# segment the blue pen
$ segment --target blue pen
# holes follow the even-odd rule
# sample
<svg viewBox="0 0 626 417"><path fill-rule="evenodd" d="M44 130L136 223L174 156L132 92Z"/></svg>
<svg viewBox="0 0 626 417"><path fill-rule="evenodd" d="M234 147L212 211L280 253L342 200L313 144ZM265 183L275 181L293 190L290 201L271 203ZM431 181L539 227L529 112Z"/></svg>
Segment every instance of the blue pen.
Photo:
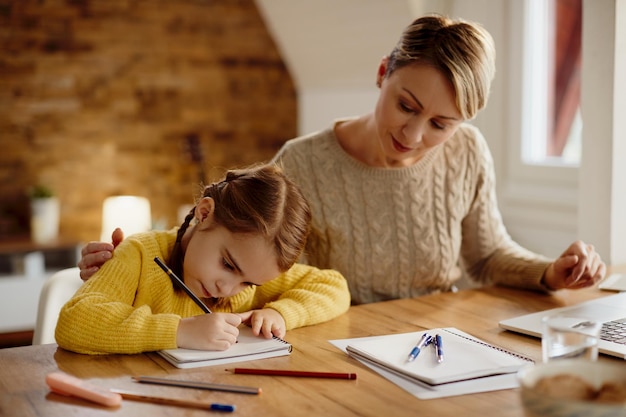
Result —
<svg viewBox="0 0 626 417"><path fill-rule="evenodd" d="M407 361L410 362L414 361L420 353L421 349L422 349L429 344L432 339L432 336L431 336L426 333L424 333L421 338L420 340L411 351L408 356Z"/></svg>
<svg viewBox="0 0 626 417"><path fill-rule="evenodd" d="M434 346L436 350L437 357L437 361L438 363L442 363L444 359L443 346L442 339L441 337L438 333L435 337L434 342Z"/></svg>

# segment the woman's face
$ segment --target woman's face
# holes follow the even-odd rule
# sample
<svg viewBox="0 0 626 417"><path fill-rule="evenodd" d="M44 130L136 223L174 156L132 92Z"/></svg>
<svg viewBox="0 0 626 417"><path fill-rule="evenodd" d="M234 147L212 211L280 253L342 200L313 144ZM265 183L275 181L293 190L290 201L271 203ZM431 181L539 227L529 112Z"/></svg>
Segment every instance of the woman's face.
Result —
<svg viewBox="0 0 626 417"><path fill-rule="evenodd" d="M210 222L212 218L207 218L196 225L187 245L183 265L185 283L193 293L202 298L219 298L232 296L253 285L261 285L277 277L281 272L278 267L277 258L272 246L259 234L235 234L221 226L210 227L204 222Z"/></svg>
<svg viewBox="0 0 626 417"><path fill-rule="evenodd" d="M385 166L398 167L413 165L430 149L444 142L452 136L463 120L456 106L455 92L451 84L438 69L422 64L414 64L397 69L389 77L383 78L387 65L387 57L381 61L378 74L378 82L380 86L380 95L374 112L380 150Z"/></svg>

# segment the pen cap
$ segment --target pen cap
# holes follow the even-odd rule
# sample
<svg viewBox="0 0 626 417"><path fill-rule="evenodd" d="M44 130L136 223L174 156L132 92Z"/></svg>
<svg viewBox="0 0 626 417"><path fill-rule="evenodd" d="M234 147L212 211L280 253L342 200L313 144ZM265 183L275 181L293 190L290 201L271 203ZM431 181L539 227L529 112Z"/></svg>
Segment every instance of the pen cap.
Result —
<svg viewBox="0 0 626 417"><path fill-rule="evenodd" d="M213 403L212 405L211 403L210 409L213 411L229 412L233 412L235 411L235 407L234 405Z"/></svg>
<svg viewBox="0 0 626 417"><path fill-rule="evenodd" d="M428 346L432 341L433 343L433 337L430 335L426 333L424 334L423 334L421 339L420 340L417 345L418 348L422 348Z"/></svg>

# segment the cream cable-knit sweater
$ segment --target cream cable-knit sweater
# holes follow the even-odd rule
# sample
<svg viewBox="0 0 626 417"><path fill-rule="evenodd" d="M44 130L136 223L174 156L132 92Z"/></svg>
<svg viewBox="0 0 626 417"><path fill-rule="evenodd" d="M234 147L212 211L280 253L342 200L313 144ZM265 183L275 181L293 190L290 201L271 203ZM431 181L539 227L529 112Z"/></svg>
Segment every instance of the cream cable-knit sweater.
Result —
<svg viewBox="0 0 626 417"><path fill-rule="evenodd" d="M57 325L55 336L60 347L77 352L91 354L116 353L135 353L176 348L176 332L181 318L203 314L202 310L182 291L175 291L170 279L153 260L157 255L167 263L176 238L176 228L169 231L143 233L128 237L117 247L111 260L107 261L99 271L81 287L69 302L62 308ZM287 329L315 324L332 319L347 311L350 305L350 295L344 278L338 272L331 270L321 270L307 265L297 264L275 279L261 286L250 287L230 298L227 308L213 311L241 312L263 308L273 308L283 316Z"/></svg>
<svg viewBox="0 0 626 417"><path fill-rule="evenodd" d="M318 267L337 269L347 278L354 304L409 297L451 289L464 267L471 279L481 283L498 283L531 289L546 290L539 282L550 261L519 246L507 235L496 201L493 161L485 140L478 129L463 123L454 136L441 145L432 149L416 164L403 168L381 168L367 166L348 155L339 144L332 128L288 141L274 159L301 188L312 206L313 218L312 231L307 245L305 262Z"/></svg>

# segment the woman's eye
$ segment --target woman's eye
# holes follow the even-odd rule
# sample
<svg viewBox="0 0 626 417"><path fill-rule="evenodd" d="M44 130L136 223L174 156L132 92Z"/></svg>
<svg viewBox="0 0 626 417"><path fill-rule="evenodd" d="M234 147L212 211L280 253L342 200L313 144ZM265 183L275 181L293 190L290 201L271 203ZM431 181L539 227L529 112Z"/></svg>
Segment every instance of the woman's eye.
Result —
<svg viewBox="0 0 626 417"><path fill-rule="evenodd" d="M440 123L437 122L437 121L433 121L431 122L434 127L439 130L444 130L445 128L445 126Z"/></svg>
<svg viewBox="0 0 626 417"><path fill-rule="evenodd" d="M402 102L400 102L399 105L402 111L407 112L411 112L413 111L411 107Z"/></svg>

